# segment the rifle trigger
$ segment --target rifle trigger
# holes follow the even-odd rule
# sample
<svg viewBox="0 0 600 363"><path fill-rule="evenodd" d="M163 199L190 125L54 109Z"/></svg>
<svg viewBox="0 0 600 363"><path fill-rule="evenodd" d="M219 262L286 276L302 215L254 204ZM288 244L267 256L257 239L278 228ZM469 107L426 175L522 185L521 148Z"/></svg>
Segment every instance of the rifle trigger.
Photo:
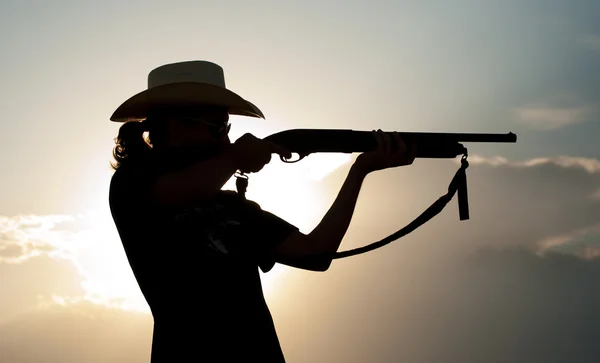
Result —
<svg viewBox="0 0 600 363"><path fill-rule="evenodd" d="M306 154L299 154L298 152L299 158L299 159L294 161L290 161L283 156L281 154L280 157L281 161L285 163L294 163L298 162L304 158L304 157L308 155L308 153Z"/></svg>

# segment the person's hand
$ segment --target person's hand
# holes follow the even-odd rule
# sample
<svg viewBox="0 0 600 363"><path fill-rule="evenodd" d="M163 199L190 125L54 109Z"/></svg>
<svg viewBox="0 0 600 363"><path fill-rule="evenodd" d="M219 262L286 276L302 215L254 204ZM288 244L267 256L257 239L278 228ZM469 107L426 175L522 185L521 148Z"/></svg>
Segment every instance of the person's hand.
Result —
<svg viewBox="0 0 600 363"><path fill-rule="evenodd" d="M372 131L377 140L377 149L373 151L363 153L359 155L355 162L359 169L368 174L374 171L401 166L411 165L414 161L416 154L416 145L412 144L412 148L408 149L405 143L397 132L392 132L393 140L388 133L386 133L381 130ZM392 143L397 144L397 150L393 150Z"/></svg>
<svg viewBox="0 0 600 363"><path fill-rule="evenodd" d="M288 159L292 157L292 153L284 148L269 141L257 138L250 133L246 133L234 142L231 146L231 152L238 165L238 169L242 172L246 173L250 172L254 173L260 171L264 166L270 162L272 154L277 154Z"/></svg>

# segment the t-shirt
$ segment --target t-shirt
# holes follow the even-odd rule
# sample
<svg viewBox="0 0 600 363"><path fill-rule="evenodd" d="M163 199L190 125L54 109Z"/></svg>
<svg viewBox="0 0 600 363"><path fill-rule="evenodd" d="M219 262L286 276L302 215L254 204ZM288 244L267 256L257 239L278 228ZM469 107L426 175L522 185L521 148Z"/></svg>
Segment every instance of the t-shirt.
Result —
<svg viewBox="0 0 600 363"><path fill-rule="evenodd" d="M111 178L110 201L111 212L132 270L152 312L154 323L151 363L174 362L238 362L247 361L270 362L285 362L270 312L264 298L258 268L267 273L274 265L272 250L298 228L261 208L256 202L244 200L234 191L221 191L214 198L183 207L169 208L153 205L144 195L159 173L150 167L130 167L126 165L118 169Z"/></svg>

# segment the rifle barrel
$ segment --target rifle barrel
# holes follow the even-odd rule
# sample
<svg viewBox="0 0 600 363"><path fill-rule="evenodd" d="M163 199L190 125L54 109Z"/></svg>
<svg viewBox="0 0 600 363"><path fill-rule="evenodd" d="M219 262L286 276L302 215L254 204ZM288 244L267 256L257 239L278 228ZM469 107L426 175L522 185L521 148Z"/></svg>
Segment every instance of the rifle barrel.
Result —
<svg viewBox="0 0 600 363"><path fill-rule="evenodd" d="M301 155L322 152L334 152L349 153L373 151L377 146L377 142L370 131L358 131L346 129L292 129L273 134L265 138L290 150ZM414 142L417 146L417 157L434 158L452 158L464 153L464 146L459 143L463 142L502 143L516 143L516 135L511 132L504 134L476 133L440 133L418 132L397 132L407 144Z"/></svg>

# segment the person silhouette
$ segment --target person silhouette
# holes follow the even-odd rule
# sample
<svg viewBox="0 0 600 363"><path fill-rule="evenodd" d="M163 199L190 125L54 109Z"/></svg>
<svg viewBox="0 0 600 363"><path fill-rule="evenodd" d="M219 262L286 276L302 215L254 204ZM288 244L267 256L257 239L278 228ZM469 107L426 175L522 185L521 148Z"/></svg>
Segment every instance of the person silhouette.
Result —
<svg viewBox="0 0 600 363"><path fill-rule="evenodd" d="M361 154L355 159L334 203L312 232L305 234L292 224L261 208L258 203L243 198L235 191L223 190L223 186L237 172L256 173L269 163L273 154L291 158L290 150L247 133L232 143L229 138L229 115L265 118L256 106L225 87L224 72L219 65L206 61L189 61L162 65L148 74L148 88L125 101L112 113L111 121L122 123L115 141L109 196L110 211L132 271L151 311L154 322L151 350L151 362L239 362L243 361L286 362L272 318L263 294L259 271L268 272L277 263L312 271L327 271L332 260L309 257L337 251L349 225L363 180L370 172L413 163L416 150L406 153L407 147L396 133L391 137L380 130L372 132L379 142L377 150ZM398 142L398 151L392 151L391 142Z"/></svg>

